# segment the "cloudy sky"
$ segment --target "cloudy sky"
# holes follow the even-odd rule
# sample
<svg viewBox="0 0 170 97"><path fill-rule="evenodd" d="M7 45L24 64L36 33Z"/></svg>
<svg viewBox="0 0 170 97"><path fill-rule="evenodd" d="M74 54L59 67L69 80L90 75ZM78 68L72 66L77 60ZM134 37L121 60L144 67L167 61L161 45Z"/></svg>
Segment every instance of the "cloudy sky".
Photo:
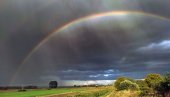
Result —
<svg viewBox="0 0 170 97"><path fill-rule="evenodd" d="M1 0L0 3L0 75L0 86L9 85L19 85L23 84L28 85L46 85L51 80L58 80L60 85L69 85L77 83L85 84L90 83L98 83L105 82L109 83L113 80L120 76L127 76L142 80L148 73L164 73L170 69L170 11L169 13L170 5L169 7L170 1L166 0L163 1L159 0Z"/></svg>

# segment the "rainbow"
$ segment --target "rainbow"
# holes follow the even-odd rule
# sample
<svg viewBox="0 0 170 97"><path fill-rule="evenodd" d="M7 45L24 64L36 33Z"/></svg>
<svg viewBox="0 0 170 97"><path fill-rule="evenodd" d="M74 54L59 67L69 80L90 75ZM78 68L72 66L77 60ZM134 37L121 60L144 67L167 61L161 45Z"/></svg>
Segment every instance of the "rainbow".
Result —
<svg viewBox="0 0 170 97"><path fill-rule="evenodd" d="M83 17L72 21L58 28L51 33L46 37L32 49L28 55L27 55L21 63L16 72L14 75L13 79L17 76L18 72L22 69L22 67L29 59L40 47L44 44L52 37L59 32L63 31L63 30L67 29L72 26L75 25L76 25L82 22L90 19L94 19L108 16L124 16L130 14L138 14L150 16L154 18L157 18L165 20L170 21L170 19L162 16L149 13L142 12L138 11L113 11L109 12L99 13Z"/></svg>

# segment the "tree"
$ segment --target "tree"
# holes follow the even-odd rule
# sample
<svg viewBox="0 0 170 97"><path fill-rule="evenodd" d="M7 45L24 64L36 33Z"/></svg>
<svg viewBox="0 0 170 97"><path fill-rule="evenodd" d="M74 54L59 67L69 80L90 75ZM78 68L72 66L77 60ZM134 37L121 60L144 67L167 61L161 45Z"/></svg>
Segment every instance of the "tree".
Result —
<svg viewBox="0 0 170 97"><path fill-rule="evenodd" d="M50 81L49 84L49 88L57 88L58 86L58 82L56 81Z"/></svg>
<svg viewBox="0 0 170 97"><path fill-rule="evenodd" d="M152 92L152 89L148 87L148 86L145 80L136 80L136 84L137 83L139 87L141 92L140 91L140 96L142 96L142 97L146 95L149 95L147 94Z"/></svg>
<svg viewBox="0 0 170 97"><path fill-rule="evenodd" d="M161 93L162 93L163 97L169 97L170 95L170 73L168 73L163 76L163 80L160 84L156 89L158 91Z"/></svg>
<svg viewBox="0 0 170 97"><path fill-rule="evenodd" d="M139 86L135 83L128 80L124 80L124 81L120 83L119 88L121 90L139 90Z"/></svg>
<svg viewBox="0 0 170 97"><path fill-rule="evenodd" d="M156 90L156 89L160 84L163 80L163 77L159 74L148 74L146 78L145 79L146 82L148 86L154 90Z"/></svg>
<svg viewBox="0 0 170 97"><path fill-rule="evenodd" d="M119 90L120 83L126 80L128 78L124 77L120 77L115 81L114 85L117 90Z"/></svg>
<svg viewBox="0 0 170 97"><path fill-rule="evenodd" d="M125 77L120 77L115 81L114 85L117 90L121 90L120 85L120 83L126 80L130 81L131 82L135 83L135 80L131 78Z"/></svg>
<svg viewBox="0 0 170 97"><path fill-rule="evenodd" d="M148 87L147 83L143 80L136 80L136 82L140 88L143 88Z"/></svg>

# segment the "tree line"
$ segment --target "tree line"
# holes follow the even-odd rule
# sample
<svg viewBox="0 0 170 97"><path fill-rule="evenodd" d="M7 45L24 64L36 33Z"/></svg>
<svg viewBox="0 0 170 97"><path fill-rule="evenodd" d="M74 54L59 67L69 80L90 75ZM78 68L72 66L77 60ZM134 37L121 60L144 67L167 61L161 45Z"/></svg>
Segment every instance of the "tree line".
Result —
<svg viewBox="0 0 170 97"><path fill-rule="evenodd" d="M115 81L114 86L115 87L117 91L126 90L139 91L139 95L142 97L146 96L163 97L170 97L170 73L167 73L163 75L158 74L154 73L152 74L148 74L145 78L140 80L136 80L132 78L126 77L120 77Z"/></svg>

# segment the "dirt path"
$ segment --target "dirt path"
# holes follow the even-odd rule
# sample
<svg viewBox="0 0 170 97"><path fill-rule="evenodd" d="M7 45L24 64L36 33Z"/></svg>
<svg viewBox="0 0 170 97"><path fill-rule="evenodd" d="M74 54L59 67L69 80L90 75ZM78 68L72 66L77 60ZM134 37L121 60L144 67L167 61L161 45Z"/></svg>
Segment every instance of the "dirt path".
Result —
<svg viewBox="0 0 170 97"><path fill-rule="evenodd" d="M66 92L68 93L55 94L43 96L36 96L39 97L69 97L67 96L72 97L73 97L79 92ZM90 91L97 91L95 90L87 90Z"/></svg>
<svg viewBox="0 0 170 97"><path fill-rule="evenodd" d="M70 96L71 97L77 94L77 92L66 92L68 93L55 94L44 96L40 96L43 97L66 97Z"/></svg>
<svg viewBox="0 0 170 97"><path fill-rule="evenodd" d="M66 92L68 93L55 94L43 96L38 96L41 97L69 97L67 96L72 97L73 97L78 93L80 92ZM95 90L86 90L89 91L97 91Z"/></svg>

